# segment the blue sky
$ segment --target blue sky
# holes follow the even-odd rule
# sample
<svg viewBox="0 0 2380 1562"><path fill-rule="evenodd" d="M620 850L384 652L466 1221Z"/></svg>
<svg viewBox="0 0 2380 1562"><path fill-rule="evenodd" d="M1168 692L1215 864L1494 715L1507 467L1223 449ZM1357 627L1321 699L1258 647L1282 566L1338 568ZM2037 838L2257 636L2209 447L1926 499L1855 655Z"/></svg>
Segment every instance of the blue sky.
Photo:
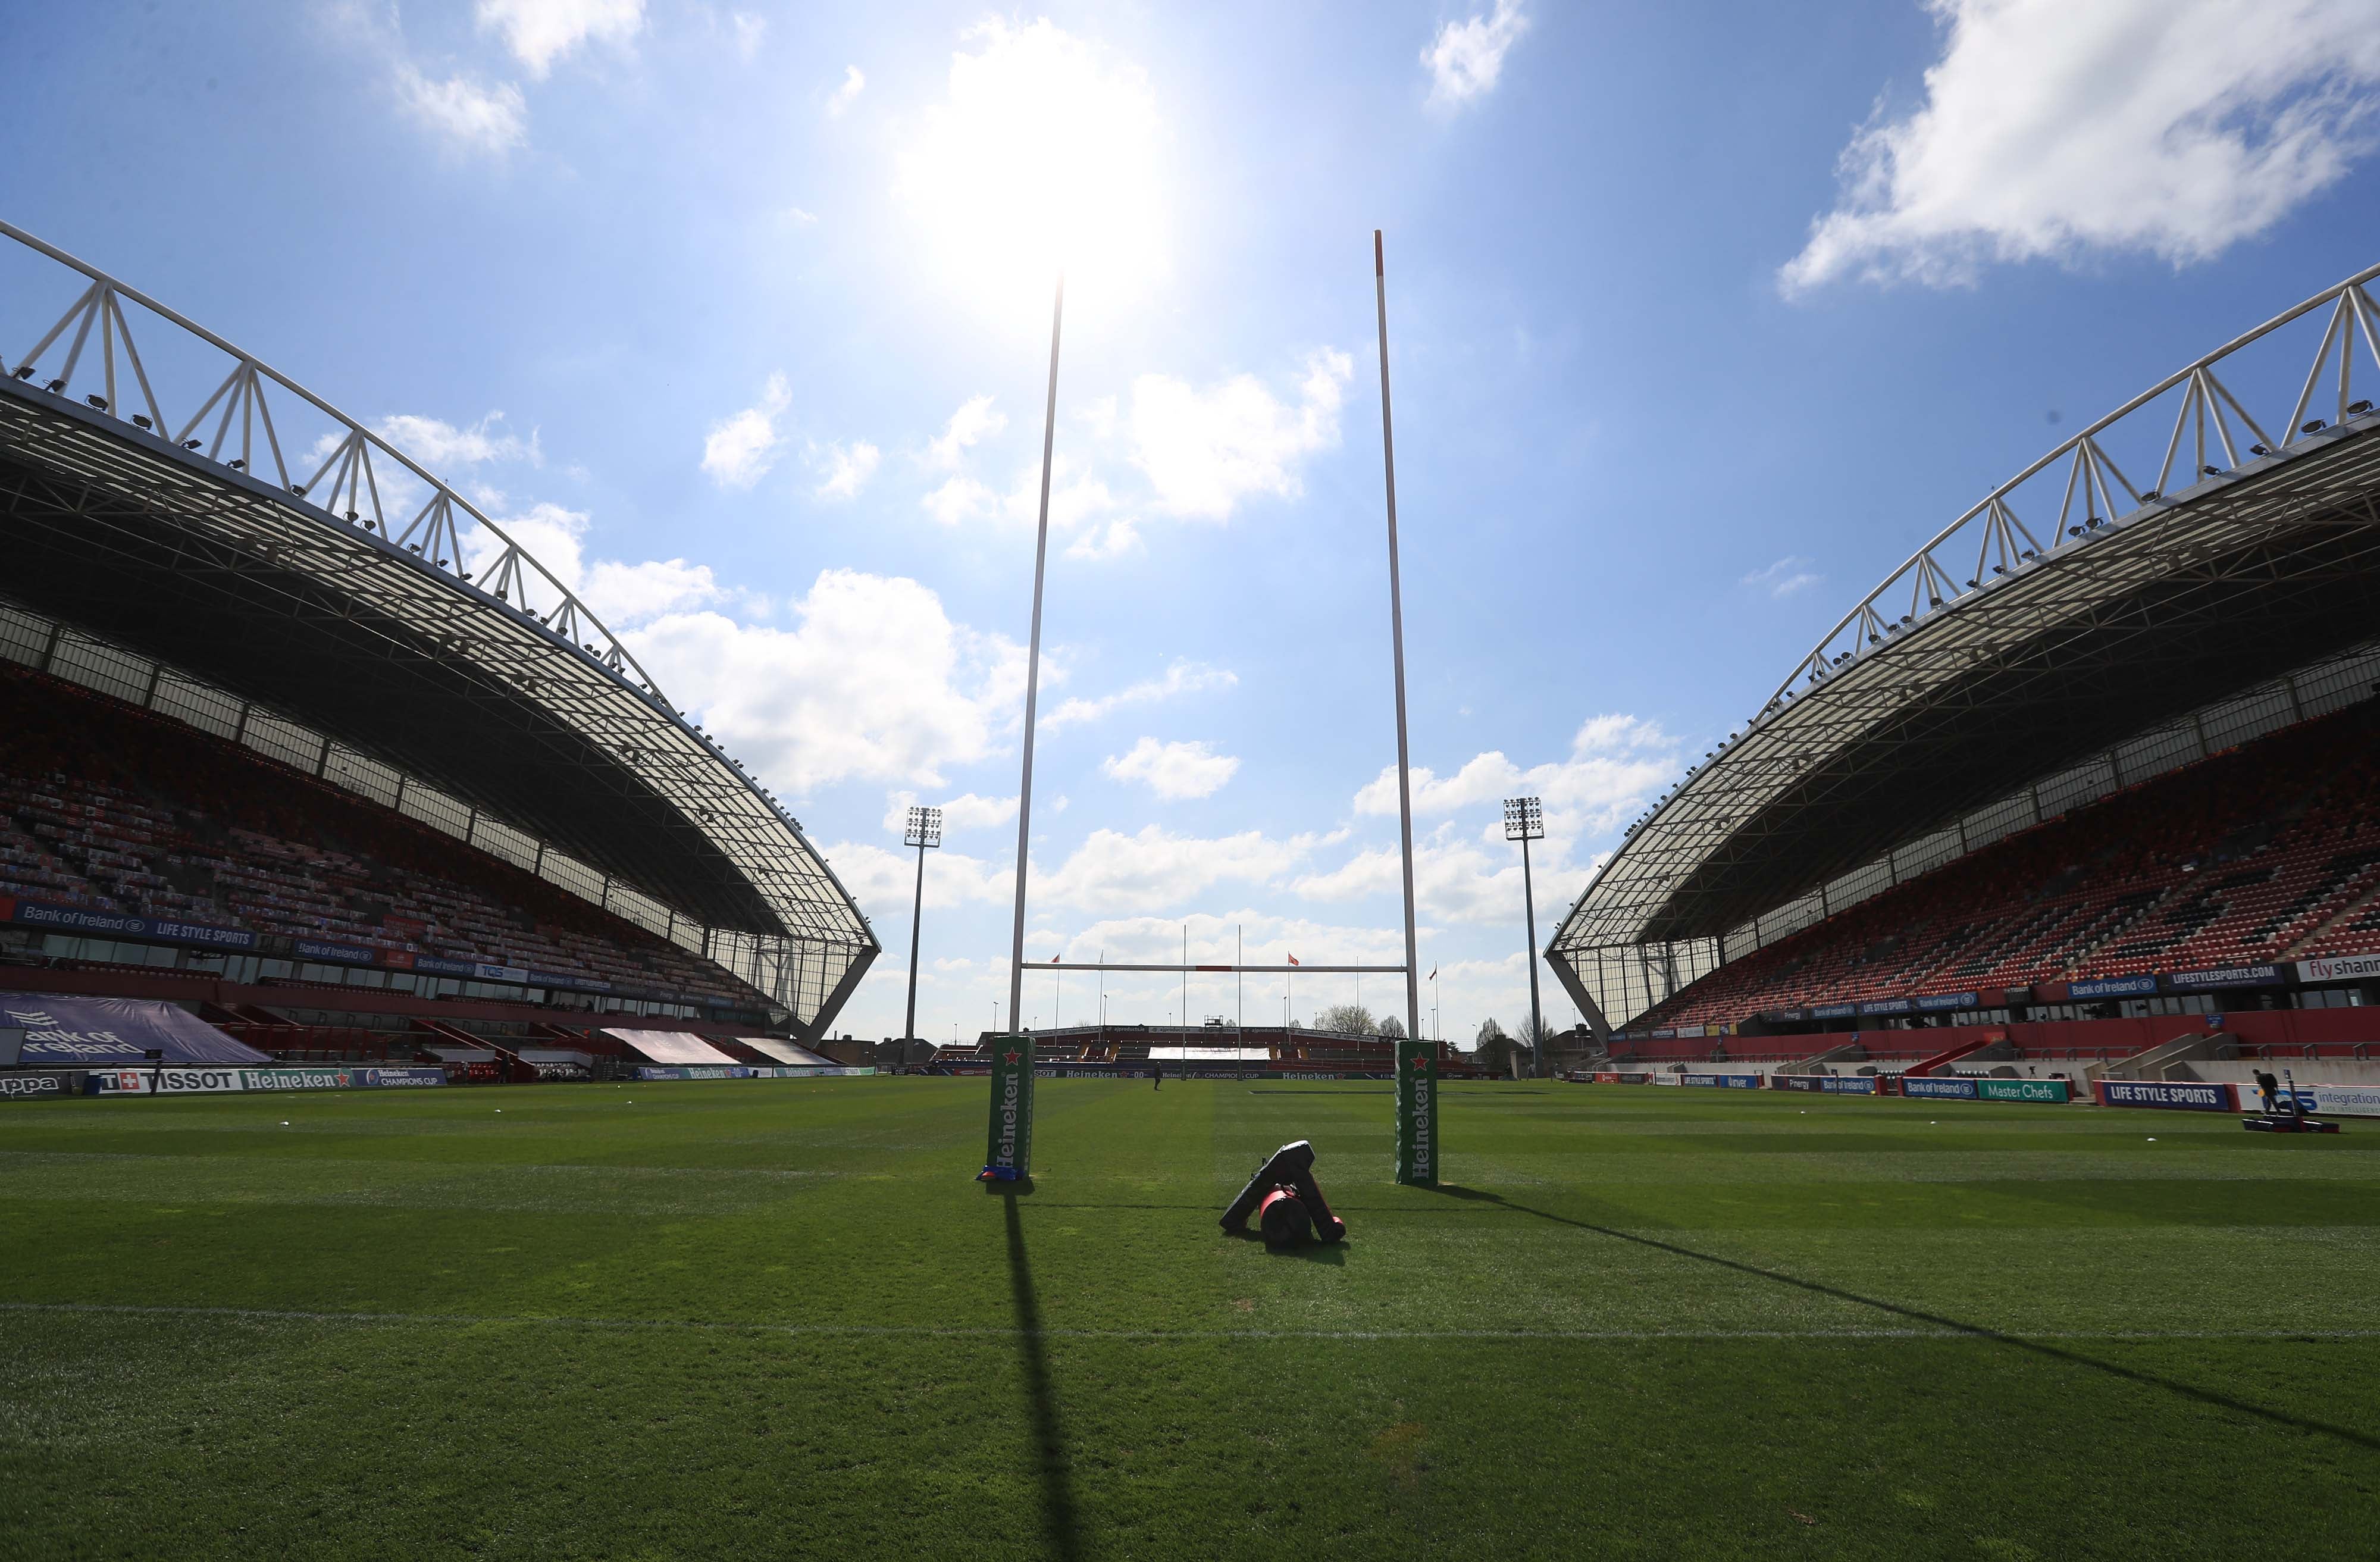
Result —
<svg viewBox="0 0 2380 1562"><path fill-rule="evenodd" d="M1398 918L1370 230L1387 231L1426 970L1437 967L1448 1036L1526 1013L1519 868L1498 826L1501 797L1542 792L1552 827L1536 874L1541 940L1640 805L1747 714L1868 584L2061 432L2380 254L2373 142L2380 52L2366 5L2291 0L1949 0L1815 7L1512 4L832 7L656 0L16 7L0 26L15 89L0 214L179 308L397 439L576 581L671 692L784 796L873 918L887 952L841 1028L898 1032L910 906L897 814L911 800L949 808L947 846L929 865L920 1034L982 1028L1004 969L1052 235L1069 268L1027 957L1170 958L1188 921L1194 953L1393 960ZM1026 1019L1090 1019L1090 981L1028 982ZM1111 982L1113 1018L1168 1021L1178 993ZM1297 1012L1355 996L1352 980L1308 979ZM39 331L44 299L0 306L0 329ZM1235 1008L1220 981L1191 990L1193 1018ZM1246 1016L1277 1022L1284 995L1256 981Z"/></svg>

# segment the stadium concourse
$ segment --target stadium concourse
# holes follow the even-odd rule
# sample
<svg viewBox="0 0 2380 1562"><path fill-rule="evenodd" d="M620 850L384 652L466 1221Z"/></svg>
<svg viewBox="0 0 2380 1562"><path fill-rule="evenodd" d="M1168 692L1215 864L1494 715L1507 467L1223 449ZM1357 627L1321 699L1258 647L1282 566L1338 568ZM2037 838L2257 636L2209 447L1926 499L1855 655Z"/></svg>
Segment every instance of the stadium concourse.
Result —
<svg viewBox="0 0 2380 1562"><path fill-rule="evenodd" d="M1546 955L1596 1031L1582 1066L1643 1076L1726 1069L1800 1075L1987 1074L2241 1085L2277 1062L2345 1087L2380 1085L2380 417L2351 376L2380 370L2380 316L2366 288L2377 267L2338 284L2181 370L2034 462L1930 541L1840 620L1765 702L1640 820L1561 922Z"/></svg>
<svg viewBox="0 0 2380 1562"><path fill-rule="evenodd" d="M659 690L583 602L458 493L333 405L152 299L3 224L0 245L50 329L0 372L0 946L1 1042L25 1031L20 1068L128 1062L98 1035L106 1013L154 1031L164 1062L419 1067L458 1079L554 1080L624 1070L818 1070L830 1027L880 948L856 905L780 803ZM183 1051L168 1007L218 1039Z"/></svg>

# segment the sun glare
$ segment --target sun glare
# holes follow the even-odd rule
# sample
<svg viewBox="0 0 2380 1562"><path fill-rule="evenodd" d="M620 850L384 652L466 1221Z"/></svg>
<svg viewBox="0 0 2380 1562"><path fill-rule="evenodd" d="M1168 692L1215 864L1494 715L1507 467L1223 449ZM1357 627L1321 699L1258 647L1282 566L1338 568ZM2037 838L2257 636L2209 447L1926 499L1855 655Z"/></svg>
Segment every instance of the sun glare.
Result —
<svg viewBox="0 0 2380 1562"><path fill-rule="evenodd" d="M927 109L898 168L897 194L924 229L939 264L958 290L998 315L1045 311L1052 278L1062 268L1071 298L1087 292L1111 301L1140 293L1163 270L1165 251L1159 119L1146 74L1043 20L1020 28L994 20L972 31L950 67L948 100Z"/></svg>

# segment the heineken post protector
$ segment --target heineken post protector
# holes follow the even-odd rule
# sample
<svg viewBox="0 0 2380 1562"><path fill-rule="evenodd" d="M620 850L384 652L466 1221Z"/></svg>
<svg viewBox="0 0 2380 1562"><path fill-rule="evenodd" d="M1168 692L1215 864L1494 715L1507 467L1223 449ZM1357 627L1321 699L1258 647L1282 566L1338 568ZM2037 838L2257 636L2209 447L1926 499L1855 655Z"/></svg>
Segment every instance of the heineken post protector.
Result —
<svg viewBox="0 0 2380 1562"><path fill-rule="evenodd" d="M1402 1037L1395 1042L1397 1140L1395 1178L1398 1183L1432 1187L1439 1183L1438 1077L1435 1046L1429 1043Z"/></svg>
<svg viewBox="0 0 2380 1562"><path fill-rule="evenodd" d="M985 1165L978 1181L1011 1181L1029 1178L1035 1071L1033 1038L1017 1035L993 1039L990 1108Z"/></svg>

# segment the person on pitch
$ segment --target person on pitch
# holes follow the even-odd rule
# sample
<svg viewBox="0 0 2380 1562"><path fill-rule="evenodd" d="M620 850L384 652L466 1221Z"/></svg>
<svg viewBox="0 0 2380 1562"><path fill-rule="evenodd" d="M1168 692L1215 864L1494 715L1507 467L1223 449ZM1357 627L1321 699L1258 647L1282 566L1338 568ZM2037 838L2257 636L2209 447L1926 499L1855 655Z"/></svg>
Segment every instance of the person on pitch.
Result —
<svg viewBox="0 0 2380 1562"><path fill-rule="evenodd" d="M1161 1091L1163 1073L1162 1060L1153 1059L1152 1064L1153 1090Z"/></svg>
<svg viewBox="0 0 2380 1562"><path fill-rule="evenodd" d="M2279 1082L2276 1076L2267 1071L2256 1070L2253 1075L2265 1112L2269 1116L2277 1113L2278 1106L2277 1095Z"/></svg>

